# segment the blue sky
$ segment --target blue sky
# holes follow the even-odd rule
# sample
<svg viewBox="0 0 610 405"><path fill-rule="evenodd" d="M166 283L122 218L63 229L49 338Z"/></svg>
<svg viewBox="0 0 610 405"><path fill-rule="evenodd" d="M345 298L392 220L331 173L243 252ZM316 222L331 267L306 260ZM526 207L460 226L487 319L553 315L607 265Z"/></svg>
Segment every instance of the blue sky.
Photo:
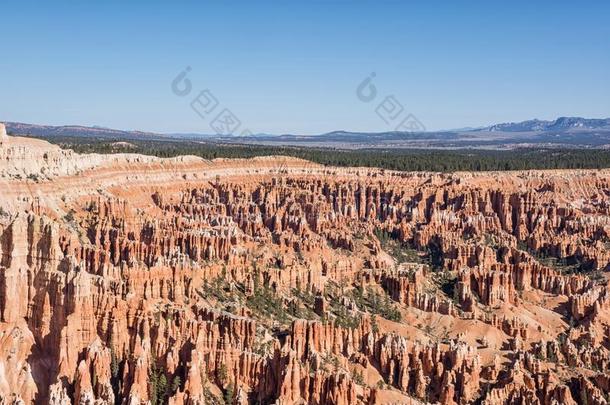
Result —
<svg viewBox="0 0 610 405"><path fill-rule="evenodd" d="M0 10L0 120L47 124L78 124L166 132L210 132L210 117L200 118L189 104L203 89L209 89L219 102L219 109L228 107L251 132L286 133L321 133L333 130L383 131L392 129L374 111L385 96L393 96L429 129L444 129L534 118L549 119L564 115L610 117L610 2L466 2L401 2L368 1L350 2L128 2L57 2L42 4L22 2L4 2ZM182 98L171 92L171 81L188 65L193 92ZM356 87L373 71L376 75L373 81L378 97L368 104L356 97Z"/></svg>

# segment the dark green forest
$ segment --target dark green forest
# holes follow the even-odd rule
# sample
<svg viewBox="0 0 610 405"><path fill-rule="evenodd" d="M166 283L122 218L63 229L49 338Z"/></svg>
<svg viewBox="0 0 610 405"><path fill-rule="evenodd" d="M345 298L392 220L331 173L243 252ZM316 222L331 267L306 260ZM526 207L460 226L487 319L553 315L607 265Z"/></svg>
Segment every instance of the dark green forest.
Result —
<svg viewBox="0 0 610 405"><path fill-rule="evenodd" d="M195 155L206 159L223 158L249 158L258 156L281 155L296 157L325 165L340 166L363 166L405 171L435 171L442 172L465 171L524 170L533 169L597 169L610 167L610 151L602 149L558 149L528 148L509 150L476 150L464 149L456 150L400 149L395 150L373 149L345 150L341 149L233 144L223 144L201 141L171 139L98 139L81 137L53 136L45 139L64 148L68 148L80 153L120 153L129 152L162 157L172 157L182 155Z"/></svg>

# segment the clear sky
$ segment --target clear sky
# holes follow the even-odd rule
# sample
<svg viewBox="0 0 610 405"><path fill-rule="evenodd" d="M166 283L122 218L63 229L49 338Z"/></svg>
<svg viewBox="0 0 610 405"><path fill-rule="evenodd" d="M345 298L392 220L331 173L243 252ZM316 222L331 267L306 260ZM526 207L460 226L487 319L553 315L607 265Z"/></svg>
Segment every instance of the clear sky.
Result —
<svg viewBox="0 0 610 405"><path fill-rule="evenodd" d="M294 1L202 2L48 2L3 2L0 8L0 120L45 124L79 124L154 131L212 133L209 117L200 118L189 104L203 89L209 89L222 108L229 108L245 127L255 133L321 133L333 130L383 131L391 129L374 111L378 103L391 94L430 130L455 128L534 118L552 119L558 116L610 117L610 1L588 2L539 1L515 2L388 2L380 1L298 2ZM191 94L182 97L172 93L171 82L185 67L190 66ZM372 82L379 93L374 101L364 103L356 95L356 87L373 71L376 75Z"/></svg>

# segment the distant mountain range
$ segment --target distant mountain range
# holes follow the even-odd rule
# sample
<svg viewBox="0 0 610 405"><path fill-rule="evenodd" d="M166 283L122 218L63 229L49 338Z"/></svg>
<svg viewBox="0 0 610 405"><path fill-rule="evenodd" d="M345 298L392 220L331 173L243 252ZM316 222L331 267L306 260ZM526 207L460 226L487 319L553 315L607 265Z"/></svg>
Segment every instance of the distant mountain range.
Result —
<svg viewBox="0 0 610 405"><path fill-rule="evenodd" d="M217 143L269 145L279 146L322 147L361 149L382 148L488 148L493 149L523 147L563 147L610 148L610 118L602 119L592 119L577 117L561 117L552 121L548 121L535 119L516 123L502 123L486 127L424 132L403 132L393 131L373 133L365 132L335 131L318 135L299 135L289 134L279 135L259 134L244 136L213 135L192 133L186 134L165 134L137 131L126 131L99 127L76 126L53 126L6 122L7 131L11 134L28 135L46 138L71 137L84 137L105 140L175 140L217 142Z"/></svg>
<svg viewBox="0 0 610 405"><path fill-rule="evenodd" d="M534 119L517 123L505 123L493 125L485 128L478 129L478 131L492 131L519 132L540 131L544 132L549 131L563 131L577 129L581 130L610 129L610 119L589 119L578 117L561 117L553 121L547 121Z"/></svg>

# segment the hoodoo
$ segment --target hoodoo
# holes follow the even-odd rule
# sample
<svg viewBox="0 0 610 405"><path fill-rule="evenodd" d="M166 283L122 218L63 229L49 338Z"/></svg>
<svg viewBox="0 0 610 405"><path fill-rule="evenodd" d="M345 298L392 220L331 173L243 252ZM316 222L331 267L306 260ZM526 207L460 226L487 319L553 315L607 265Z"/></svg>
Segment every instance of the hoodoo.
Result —
<svg viewBox="0 0 610 405"><path fill-rule="evenodd" d="M367 168L333 168L284 157L208 161L194 157L163 159L133 154L82 155L30 138L12 137L0 157L0 403L69 404L91 403L248 404L484 404L605 404L610 380L610 292L607 269L610 258L610 170L570 170L484 173L409 173Z"/></svg>

